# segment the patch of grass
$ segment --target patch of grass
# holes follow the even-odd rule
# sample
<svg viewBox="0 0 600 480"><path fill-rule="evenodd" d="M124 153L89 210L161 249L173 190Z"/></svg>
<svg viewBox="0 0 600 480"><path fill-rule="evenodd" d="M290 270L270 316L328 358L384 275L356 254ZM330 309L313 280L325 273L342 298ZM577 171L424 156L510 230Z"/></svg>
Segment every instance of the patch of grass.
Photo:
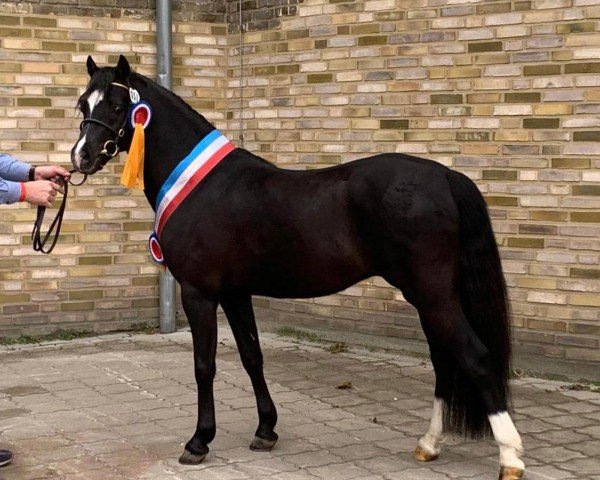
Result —
<svg viewBox="0 0 600 480"><path fill-rule="evenodd" d="M147 322L142 322L138 323L135 323L131 325L131 330L135 332L138 332L146 334L153 334L157 333L161 330L160 329L158 325L153 325Z"/></svg>
<svg viewBox="0 0 600 480"><path fill-rule="evenodd" d="M314 333L286 326L287 327L281 327L275 332L280 336L297 339L297 340L310 342L315 343L323 343L324 339L323 337Z"/></svg>
<svg viewBox="0 0 600 480"><path fill-rule="evenodd" d="M336 389L345 390L349 390L353 388L353 386L352 382L348 381L347 381L340 384L335 387Z"/></svg>
<svg viewBox="0 0 600 480"><path fill-rule="evenodd" d="M550 373L543 373L531 370L524 369L520 368L514 368L511 373L510 378L531 377L539 378L547 380L557 381L572 382L567 376L558 374Z"/></svg>
<svg viewBox="0 0 600 480"><path fill-rule="evenodd" d="M325 347L325 350L333 354L343 353L348 352L349 349L347 344L343 342L336 342L332 344Z"/></svg>
<svg viewBox="0 0 600 480"><path fill-rule="evenodd" d="M598 393L600 393L600 382L587 382L583 383L580 382L569 385L563 386L562 389L564 390L587 391Z"/></svg>
<svg viewBox="0 0 600 480"><path fill-rule="evenodd" d="M17 337L0 337L0 345L9 345L32 344L50 341L61 340L69 341L78 338L87 337L97 335L93 332L89 331L80 331L60 329L49 334L39 335L32 335L24 334Z"/></svg>
<svg viewBox="0 0 600 480"><path fill-rule="evenodd" d="M582 390L594 392L600 392L600 381L592 381L588 379L580 379L574 382L572 379L564 375L551 373L543 373L538 371L516 368L512 370L510 378L519 378L523 377L538 378L546 380L565 382L570 384L560 388L563 390Z"/></svg>
<svg viewBox="0 0 600 480"><path fill-rule="evenodd" d="M84 338L99 335L101 333L87 330L81 331L69 329L59 329L51 333L40 335L36 335L24 334L17 337L0 337L0 345L20 345L33 344L57 340L68 341L80 338ZM145 322L141 322L132 324L130 329L124 330L117 330L113 333L127 332L132 333L155 334L159 331L159 327Z"/></svg>

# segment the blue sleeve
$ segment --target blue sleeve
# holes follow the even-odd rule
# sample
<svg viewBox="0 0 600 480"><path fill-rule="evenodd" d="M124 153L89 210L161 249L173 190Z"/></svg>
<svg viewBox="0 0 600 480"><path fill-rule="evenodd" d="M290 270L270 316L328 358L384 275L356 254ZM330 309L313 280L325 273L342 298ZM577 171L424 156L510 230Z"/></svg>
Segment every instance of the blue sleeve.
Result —
<svg viewBox="0 0 600 480"><path fill-rule="evenodd" d="M19 199L21 191L20 183L11 181L7 181L0 178L0 204L8 204L17 202Z"/></svg>
<svg viewBox="0 0 600 480"><path fill-rule="evenodd" d="M29 164L17 160L9 155L0 153L0 179L13 181L17 182L26 181L28 180L28 173L30 168Z"/></svg>

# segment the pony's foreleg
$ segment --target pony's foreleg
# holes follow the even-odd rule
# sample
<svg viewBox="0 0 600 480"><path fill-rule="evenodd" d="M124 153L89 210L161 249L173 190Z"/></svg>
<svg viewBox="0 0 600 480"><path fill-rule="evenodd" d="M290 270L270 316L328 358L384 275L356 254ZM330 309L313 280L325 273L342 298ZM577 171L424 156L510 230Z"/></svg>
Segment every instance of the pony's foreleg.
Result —
<svg viewBox="0 0 600 480"><path fill-rule="evenodd" d="M271 398L263 373L263 358L250 295L241 295L223 295L220 302L225 312L235 338L243 365L251 380L256 398L259 422L254 439L250 446L250 450L267 451L272 449L279 437L274 430L277 420L276 408Z"/></svg>
<svg viewBox="0 0 600 480"><path fill-rule="evenodd" d="M182 302L192 333L194 353L194 369L198 392L198 414L197 427L194 435L186 445L184 451L179 460L182 464L198 464L204 460L209 450L208 445L214 438L216 431L214 398L213 393L213 382L216 371L215 361L217 338L216 310L218 302L216 300L207 298L189 284L182 284Z"/></svg>

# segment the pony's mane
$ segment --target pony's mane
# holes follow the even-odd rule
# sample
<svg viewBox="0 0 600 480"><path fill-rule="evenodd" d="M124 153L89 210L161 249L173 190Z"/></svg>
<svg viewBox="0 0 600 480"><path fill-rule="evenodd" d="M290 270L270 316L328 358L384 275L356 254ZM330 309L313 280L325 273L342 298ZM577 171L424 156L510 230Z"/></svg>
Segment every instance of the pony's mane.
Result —
<svg viewBox="0 0 600 480"><path fill-rule="evenodd" d="M184 100L172 91L165 88L160 85L154 81L140 74L134 73L132 71L132 76L139 79L144 82L144 84L164 93L168 94L174 100L184 105L189 112L199 117L203 121L209 123L204 116L195 110Z"/></svg>
<svg viewBox="0 0 600 480"><path fill-rule="evenodd" d="M205 117L195 110L186 102L180 97L171 91L161 86L149 78L135 72L131 72L130 77L130 82L131 86L139 85L140 83L144 86L171 97L174 102L185 106L187 112L196 117L197 120L208 126L214 127ZM102 67L93 76L88 86L77 102L76 108L81 112L83 106L91 94L97 90L106 92L111 83L115 81L115 67Z"/></svg>
<svg viewBox="0 0 600 480"><path fill-rule="evenodd" d="M187 112L208 129L211 130L215 128L204 116L195 110L184 100L176 94L160 85L151 79L135 72L131 72L130 77L130 84L134 87L141 84L145 87L156 91L157 93L168 96L174 103L184 106ZM86 89L79 99L77 104L77 108L80 112L92 93L97 90L106 92L111 83L115 81L115 67L102 67L95 73ZM255 159L259 160L267 164L272 165L269 161L250 152L246 151L247 153L252 155Z"/></svg>

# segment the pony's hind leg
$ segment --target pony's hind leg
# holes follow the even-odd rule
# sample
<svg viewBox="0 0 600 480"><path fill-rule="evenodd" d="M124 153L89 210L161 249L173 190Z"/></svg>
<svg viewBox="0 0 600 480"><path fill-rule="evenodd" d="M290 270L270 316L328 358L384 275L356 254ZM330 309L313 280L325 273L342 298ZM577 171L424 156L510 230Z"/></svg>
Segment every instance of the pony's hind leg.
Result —
<svg viewBox="0 0 600 480"><path fill-rule="evenodd" d="M209 451L208 444L214 439L216 431L214 398L213 393L213 382L216 371L215 359L216 355L217 333L216 313L217 301L207 298L190 285L183 283L182 288L182 302L191 329L194 353L194 369L198 392L198 414L197 427L193 436L186 445L184 451L179 460L183 464L199 464L204 460Z"/></svg>
<svg viewBox="0 0 600 480"><path fill-rule="evenodd" d="M440 444L444 440L443 427L443 412L445 407L444 402L445 401L435 395L433 403L432 416L429 428L425 435L421 437L415 450L413 456L417 461L427 462L435 460L439 457L441 451Z"/></svg>
<svg viewBox="0 0 600 480"><path fill-rule="evenodd" d="M416 460L426 462L437 459L441 451L440 445L444 439L444 416L451 398L451 383L452 373L448 368L448 356L439 346L435 345L428 334L432 362L434 367L436 381L432 412L429 429L426 433L419 441L413 455Z"/></svg>
<svg viewBox="0 0 600 480"><path fill-rule="evenodd" d="M514 480L523 476L524 464L520 457L522 446L520 437L507 411L507 399L501 388L490 358L490 352L477 336L463 313L458 296L450 294L444 298L434 294L428 301L422 303L418 308L422 323L437 344L442 346L448 355L448 361L443 370L439 370L442 375L452 374L453 378L440 379L449 388L448 392L435 391L449 398L449 428L459 433L476 437L484 435L491 429L500 451L501 480ZM457 368L452 368L453 363Z"/></svg>
<svg viewBox="0 0 600 480"><path fill-rule="evenodd" d="M259 421L259 425L256 431L254 439L250 446L251 451L268 451L272 449L277 441L278 437L274 430L277 420L276 408L271 398L263 373L263 358L250 295L238 294L236 295L223 295L220 302L226 315L235 338L243 365L251 380L256 398Z"/></svg>

